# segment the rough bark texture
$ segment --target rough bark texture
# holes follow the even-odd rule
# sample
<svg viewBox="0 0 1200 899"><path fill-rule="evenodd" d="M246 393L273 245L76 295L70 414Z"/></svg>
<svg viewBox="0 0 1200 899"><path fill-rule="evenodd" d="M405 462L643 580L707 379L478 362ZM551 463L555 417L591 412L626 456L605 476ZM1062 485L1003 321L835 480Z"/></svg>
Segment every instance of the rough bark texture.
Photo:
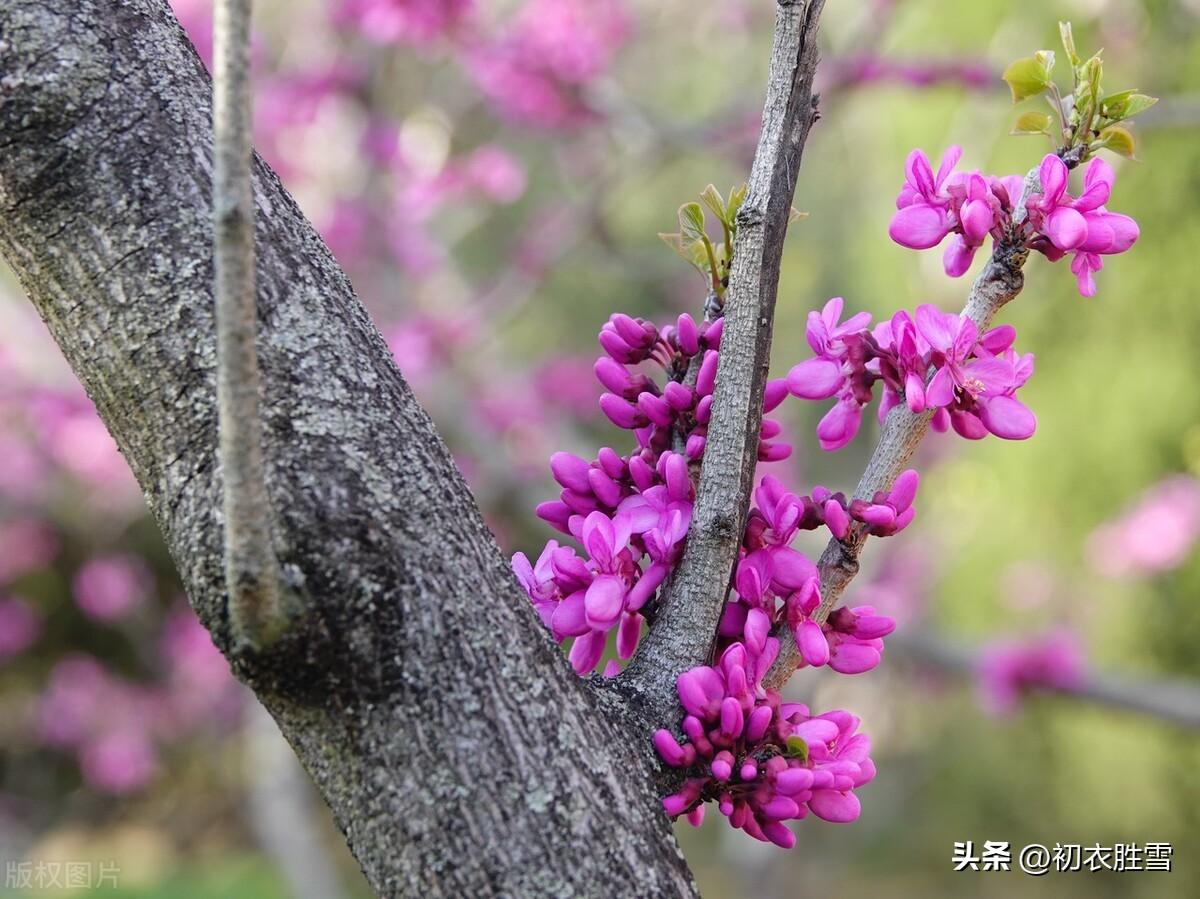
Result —
<svg viewBox="0 0 1200 899"><path fill-rule="evenodd" d="M643 747L597 706L556 649L519 589L444 446L333 259L271 172L256 161L259 341L264 387L266 481L277 524L276 553L303 614L270 654L243 657L234 667L273 715L325 797L374 888L384 896L677 896L695 892L651 785ZM232 649L222 565L221 481L216 467L215 328L213 320L211 94L206 73L162 0L5 0L0 12L0 247L84 384L133 469L166 538L195 608L223 651Z"/></svg>
<svg viewBox="0 0 1200 899"><path fill-rule="evenodd" d="M767 379L781 259L804 143L817 114L812 84L818 60L817 31L823 0L779 0L762 127L743 206L739 211L733 263L725 306L720 356L702 471L683 558L664 593L651 630L625 673L617 681L617 689L634 696L658 727L675 727L680 717L674 686L680 672L708 663L745 524L758 450L764 388Z"/></svg>

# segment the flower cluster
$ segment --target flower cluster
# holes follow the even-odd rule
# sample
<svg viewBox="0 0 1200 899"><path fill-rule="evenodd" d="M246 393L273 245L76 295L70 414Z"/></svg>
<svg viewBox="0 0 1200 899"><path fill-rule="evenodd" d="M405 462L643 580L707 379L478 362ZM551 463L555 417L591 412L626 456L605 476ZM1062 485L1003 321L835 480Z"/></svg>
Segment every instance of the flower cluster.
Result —
<svg viewBox="0 0 1200 899"><path fill-rule="evenodd" d="M608 633L616 627L618 656L627 660L636 649L644 619L641 611L679 559L691 517L694 494L691 466L703 457L723 321L698 323L687 313L665 328L621 314L614 314L598 334L605 353L595 364L595 375L606 391L600 396L599 407L615 425L633 431L638 447L624 456L605 446L592 461L562 451L551 456L551 470L561 489L558 500L539 504L537 515L577 541L587 556L551 540L534 565L522 552L514 555L514 569L542 618L560 642L574 637L569 659L580 674L595 670L604 652ZM758 457L768 461L787 457L791 447L772 440L782 429L777 421L764 420ZM787 396L781 381L770 388L765 404L767 411ZM639 368L644 362L658 367L667 377L663 385Z"/></svg>
<svg viewBox="0 0 1200 899"><path fill-rule="evenodd" d="M629 14L620 0L530 0L512 18L506 32L497 38L468 45L465 62L479 89L502 115L518 123L550 128L573 128L598 116L584 96L587 85L605 72L630 32Z"/></svg>
<svg viewBox="0 0 1200 899"><path fill-rule="evenodd" d="M745 646L735 642L724 650L717 665L694 668L680 676L676 689L687 716L683 719L684 743L663 728L654 734L655 747L666 764L699 772L685 780L680 790L664 799L664 809L672 816L686 815L692 824L700 825L706 802L714 800L731 825L760 840L791 848L796 837L784 822L804 818L810 812L827 821L845 823L859 818L860 804L854 790L870 781L875 775L868 736L856 732L860 719L842 710L813 716L803 704L782 702L778 693L762 688L759 679L775 655L769 649L756 665Z"/></svg>
<svg viewBox="0 0 1200 899"><path fill-rule="evenodd" d="M826 526L838 540L846 537L854 521L867 532L886 537L904 528L913 518L918 473L910 470L901 475L892 491L877 495L871 502L847 500L843 495L818 486L810 497L790 494L775 477L765 476L754 494L735 573L733 594L727 602L717 631L722 643L737 642L753 660L770 650L769 633L784 625L792 633L804 666L820 667L826 665L842 674L858 674L878 666L883 649L882 637L894 630L894 621L868 606L835 609L822 624L813 619L821 603L818 567L790 545L798 532Z"/></svg>
<svg viewBox="0 0 1200 899"><path fill-rule="evenodd" d="M1072 252L1071 268L1083 296L1094 296L1096 289L1093 274L1102 267L1101 256L1120 254L1129 249L1139 237L1138 225L1130 217L1105 210L1116 175L1110 165L1100 158L1093 158L1085 173L1082 193L1076 197L1068 192L1069 168L1056 154L1045 155L1037 172L1037 189L1027 192L1021 176L988 177L978 171L954 172L962 150L954 145L947 150L935 175L925 152L916 149L907 157L905 182L896 201L897 210L888 230L894 242L912 249L929 249L951 236L942 258L946 273L955 278L965 273L987 236L1039 251L1053 262Z"/></svg>
<svg viewBox="0 0 1200 899"><path fill-rule="evenodd" d="M814 400L837 398L837 402L816 427L820 445L827 451L840 449L852 440L860 427L863 407L872 401L874 383L883 382L883 396L879 409L880 420L901 401L916 413L934 410L932 425L939 432L951 427L967 439L979 439L990 433L1006 439L1026 439L1034 433L1037 419L1014 395L1033 373L1033 354L1019 355L1013 349L1016 333L1011 326L999 326L980 335L974 322L964 315L944 313L928 303L917 308L915 317L902 310L870 330L870 316L862 312L839 324L844 302L840 297L829 300L821 313L811 312L807 327L808 340L816 355L792 368L787 378L788 390L797 397Z"/></svg>
<svg viewBox="0 0 1200 899"><path fill-rule="evenodd" d="M893 536L913 522L919 475L910 469L873 495L852 497L817 485L806 497L789 492L776 477L761 476L753 495L709 660L680 674L675 685L685 714L679 732L657 729L653 743L664 762L682 771L682 786L663 800L667 813L699 825L711 800L737 829L787 848L796 841L786 822L814 814L829 821L852 822L861 812L855 789L874 778L867 737L857 733L859 720L843 710L815 716L765 686L785 639L795 641L799 667L824 667L851 676L877 667L895 620L868 605L834 607L835 595L822 596L822 570L792 545L799 531L826 528L845 551L869 536ZM604 389L599 408L615 426L635 433L636 447L628 456L604 447L593 461L561 452L550 459L560 498L538 506L538 516L575 539L585 554L551 540L535 564L518 552L513 567L543 621L560 642L573 637L570 660L579 674L597 668L615 628L617 656L630 659L659 590L683 554L713 405L722 330L721 308L729 278L742 191L732 190L728 202L710 185L697 202L679 207L679 233L659 235L705 276L713 300L706 307L716 320L698 324L687 314L667 328L617 313L599 331L604 354L593 369ZM852 441L881 381L880 421L900 404L941 432L952 428L965 438L1027 439L1036 431L1036 417L1015 395L1033 374L1034 358L1015 351L1016 330L1007 325L981 330L980 319L922 304L912 314L902 310L874 326L865 311L843 321L844 300L837 296L808 316L806 337L814 355L764 387L764 412L771 412L789 393L806 400L836 400L817 426L818 443L828 452ZM943 260L947 275L963 275L988 237L1009 250L1037 250L1054 261L1070 252L1081 293L1091 295L1101 256L1125 252L1138 237L1134 221L1105 210L1115 173L1100 159L1090 163L1079 196L1068 193L1069 167L1122 137L1107 127L1148 104L1131 96L1076 115L1059 103L1063 136L1072 140L1025 179L955 171L962 150L952 146L935 174L923 151L912 151L889 235L903 246L926 250L950 238ZM985 661L983 679L1001 706L1032 682L1066 687L1077 679L1079 665L1062 643L992 652ZM1047 61L1040 56L1006 72L1015 96L1047 89ZM774 462L791 454L777 422L764 418L758 438L758 461ZM1098 73L1086 68L1076 87L1100 103ZM707 234L704 206L720 221L724 239L719 250ZM651 364L667 376L663 385L647 369ZM615 659L604 669L607 677L621 672Z"/></svg>

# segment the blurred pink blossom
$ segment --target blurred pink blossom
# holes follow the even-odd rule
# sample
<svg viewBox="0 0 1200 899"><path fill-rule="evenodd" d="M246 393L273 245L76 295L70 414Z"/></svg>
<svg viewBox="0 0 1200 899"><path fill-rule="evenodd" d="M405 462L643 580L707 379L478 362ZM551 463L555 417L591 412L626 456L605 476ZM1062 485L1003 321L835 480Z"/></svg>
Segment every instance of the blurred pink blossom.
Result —
<svg viewBox="0 0 1200 899"><path fill-rule="evenodd" d="M28 440L0 431L0 457L5 463L0 467L0 494L17 501L27 503L37 500L45 489L50 473L45 459Z"/></svg>
<svg viewBox="0 0 1200 899"><path fill-rule="evenodd" d="M565 412L582 421L595 416L599 413L594 401L595 389L594 358L582 356L554 356L541 361L533 372L532 378L534 390L545 403Z"/></svg>
<svg viewBox="0 0 1200 899"><path fill-rule="evenodd" d="M473 0L341 0L335 11L335 22L356 26L367 39L381 43L402 42L421 45L450 32L462 23L473 9Z"/></svg>
<svg viewBox="0 0 1200 899"><path fill-rule="evenodd" d="M67 392L42 389L34 392L29 401L27 413L52 459L72 474L93 486L117 493L137 490L128 466L91 402L81 388Z"/></svg>
<svg viewBox="0 0 1200 899"><path fill-rule="evenodd" d="M978 662L977 675L981 703L990 714L1007 715L1016 710L1022 693L1030 687L1043 686L1067 692L1079 685L1086 672L1085 655L1074 634L1059 630L1043 636L1025 640L999 641L982 648Z"/></svg>
<svg viewBox="0 0 1200 899"><path fill-rule="evenodd" d="M1146 491L1134 505L1117 518L1096 529L1089 538L1086 548L1087 559L1096 571L1108 577L1145 576L1177 568L1189 557L1200 534L1200 479L1187 475L1176 475L1167 478Z"/></svg>
<svg viewBox="0 0 1200 899"><path fill-rule="evenodd" d="M80 753L81 770L86 780L97 789L110 794L118 795L134 791L144 786L156 774L157 758L153 745L144 734L133 731L119 731L105 734L83 746Z"/></svg>
<svg viewBox="0 0 1200 899"><path fill-rule="evenodd" d="M620 0L528 0L513 20L512 25L499 39L469 47L464 59L478 86L502 115L519 122L551 128L573 127L596 118L579 89L605 72L629 34L629 15Z"/></svg>
<svg viewBox="0 0 1200 899"><path fill-rule="evenodd" d="M69 747L77 745L84 740L93 728L95 718L112 711L104 697L110 690L109 678L106 671L94 657L83 655L70 655L57 662L50 674L46 689L41 696L36 709L37 731L40 738L48 745L56 747Z"/></svg>
<svg viewBox="0 0 1200 899"><path fill-rule="evenodd" d="M170 0L172 9L206 66L211 70L213 58L213 16L211 0Z"/></svg>
<svg viewBox="0 0 1200 899"><path fill-rule="evenodd" d="M512 155L498 145L490 144L478 148L466 159L464 169L467 180L490 199L499 203L512 203L524 193L527 180L525 169Z"/></svg>
<svg viewBox="0 0 1200 899"><path fill-rule="evenodd" d="M0 584L4 584L27 572L47 565L55 556L58 550L58 540L48 524L30 519L19 519L0 524Z"/></svg>
<svg viewBox="0 0 1200 899"><path fill-rule="evenodd" d="M0 598L0 665L24 651L36 641L42 630L42 619L35 609L26 602L18 598Z"/></svg>
<svg viewBox="0 0 1200 899"><path fill-rule="evenodd" d="M173 738L204 723L229 724L237 719L245 700L244 690L233 677L228 662L212 642L210 635L185 602L180 602L166 619L160 640L160 653L168 670L165 697L167 701L160 710L160 724L164 737Z"/></svg>
<svg viewBox="0 0 1200 899"><path fill-rule="evenodd" d="M79 607L87 616L100 621L111 621L122 617L144 603L152 587L151 575L142 561L129 555L112 555L91 559L80 568L73 581L73 594Z"/></svg>

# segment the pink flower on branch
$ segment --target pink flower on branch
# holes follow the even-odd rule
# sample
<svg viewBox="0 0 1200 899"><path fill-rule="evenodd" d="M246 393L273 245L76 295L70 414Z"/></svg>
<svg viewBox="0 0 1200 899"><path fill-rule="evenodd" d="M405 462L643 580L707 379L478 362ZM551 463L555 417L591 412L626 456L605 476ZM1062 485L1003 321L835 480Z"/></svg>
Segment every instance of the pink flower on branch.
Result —
<svg viewBox="0 0 1200 899"><path fill-rule="evenodd" d="M914 150L907 159L905 182L896 201L897 210L888 229L894 242L912 249L929 249L952 235L943 260L947 274L954 277L964 274L989 233L996 240L1013 240L1056 261L1068 252L1074 254L1071 266L1082 295L1091 296L1095 294L1094 272L1102 268L1101 256L1126 252L1138 238L1138 226L1130 217L1105 210L1115 178L1111 165L1096 157L1086 169L1082 194L1074 198L1068 191L1069 169L1057 155L1046 154L1038 170L1038 189L1024 200L1025 218L1014 220L1025 186L1020 176L988 177L979 172L957 173L952 170L961 155L960 147L949 148L935 176L924 151Z"/></svg>
<svg viewBox="0 0 1200 899"><path fill-rule="evenodd" d="M810 813L837 824L857 820L861 807L855 791L875 777L868 737L857 732L860 719L841 710L813 716L802 703L783 703L778 694L759 685L745 647L736 642L725 649L716 666L692 668L678 678L678 692L684 711L682 743L665 728L654 735L655 747L668 766L690 769L681 789L663 800L664 809L673 817L684 815L695 826L703 820L705 803L713 801L732 826L761 841L791 849L796 837L785 822L802 819Z"/></svg>

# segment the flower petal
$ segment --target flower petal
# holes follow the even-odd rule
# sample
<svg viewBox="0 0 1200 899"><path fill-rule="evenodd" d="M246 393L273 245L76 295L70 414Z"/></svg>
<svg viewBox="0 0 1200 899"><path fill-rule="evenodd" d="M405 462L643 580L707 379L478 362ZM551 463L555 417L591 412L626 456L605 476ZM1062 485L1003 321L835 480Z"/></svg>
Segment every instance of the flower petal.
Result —
<svg viewBox="0 0 1200 899"><path fill-rule="evenodd" d="M848 823L857 819L861 813L861 803L852 791L816 790L807 803L811 811L820 818L833 823Z"/></svg>
<svg viewBox="0 0 1200 899"><path fill-rule="evenodd" d="M625 596L624 584L616 576L602 576L596 578L588 588L585 595L585 613L588 624L598 630L606 630L614 625L622 612Z"/></svg>
<svg viewBox="0 0 1200 899"><path fill-rule="evenodd" d="M979 404L979 414L984 425L990 432L1003 439L1022 440L1031 437L1036 429L1036 418L1032 412L1013 396L995 396Z"/></svg>
<svg viewBox="0 0 1200 899"><path fill-rule="evenodd" d="M798 364L791 369L787 377L788 390L794 395L801 398L816 400L829 398L838 392L845 380L840 364L832 360L818 357L810 359Z"/></svg>
<svg viewBox="0 0 1200 899"><path fill-rule="evenodd" d="M1084 243L1088 236L1088 226L1082 215L1073 208L1060 206L1053 211L1046 219L1043 228L1045 234L1055 246L1062 250L1072 250Z"/></svg>
<svg viewBox="0 0 1200 899"><path fill-rule="evenodd" d="M893 217L889 226L889 235L895 243L911 249L927 249L935 246L942 241L951 228L949 217L944 210L927 204L919 203L897 211Z"/></svg>

